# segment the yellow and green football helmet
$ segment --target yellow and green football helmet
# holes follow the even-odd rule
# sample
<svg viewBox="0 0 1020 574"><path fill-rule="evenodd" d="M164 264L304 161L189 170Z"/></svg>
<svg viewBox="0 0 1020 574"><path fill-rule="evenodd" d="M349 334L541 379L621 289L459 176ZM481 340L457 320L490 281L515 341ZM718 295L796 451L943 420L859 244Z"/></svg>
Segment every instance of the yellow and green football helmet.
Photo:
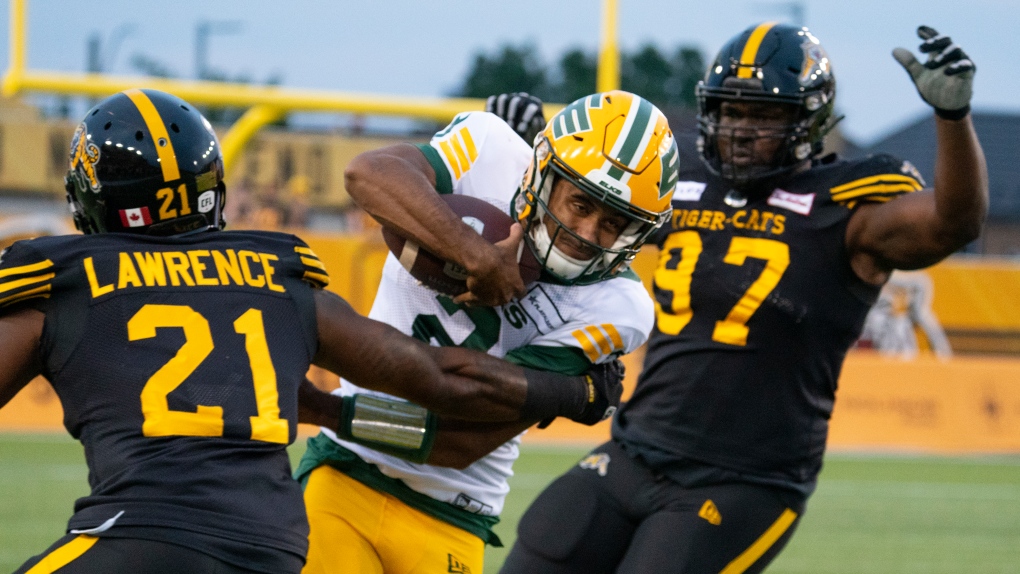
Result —
<svg viewBox="0 0 1020 574"><path fill-rule="evenodd" d="M611 91L587 96L572 103L555 115L535 141L532 160L513 206L515 218L524 226L525 241L548 273L566 284L587 284L610 278L624 271L653 232L670 218L672 196L678 178L677 147L665 117L660 110L644 98L624 91ZM565 178L597 200L625 215L629 222L610 248L603 248L579 236L557 219L548 208L553 186L557 178ZM567 255L555 246L559 233L569 234L590 247L595 256L587 260L578 260Z"/></svg>

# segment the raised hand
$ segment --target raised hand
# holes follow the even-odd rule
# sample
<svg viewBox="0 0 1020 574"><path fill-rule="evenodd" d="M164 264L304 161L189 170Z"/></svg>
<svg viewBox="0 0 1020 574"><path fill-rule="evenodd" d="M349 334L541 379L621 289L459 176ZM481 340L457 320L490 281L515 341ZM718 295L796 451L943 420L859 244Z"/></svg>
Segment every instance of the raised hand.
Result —
<svg viewBox="0 0 1020 574"><path fill-rule="evenodd" d="M973 80L976 67L964 51L948 37L927 26L920 26L916 32L923 41L919 48L922 53L928 54L928 59L922 65L909 50L902 48L893 49L893 56L909 73L922 99L935 109L936 114L945 119L958 120L969 114Z"/></svg>

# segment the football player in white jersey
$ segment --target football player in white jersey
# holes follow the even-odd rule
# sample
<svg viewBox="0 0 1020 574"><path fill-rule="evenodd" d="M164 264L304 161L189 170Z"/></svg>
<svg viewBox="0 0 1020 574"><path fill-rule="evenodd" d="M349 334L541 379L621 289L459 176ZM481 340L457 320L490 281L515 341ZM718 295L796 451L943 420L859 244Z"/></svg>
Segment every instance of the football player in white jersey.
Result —
<svg viewBox="0 0 1020 574"><path fill-rule="evenodd" d="M372 216L447 261L467 269L469 292L453 300L423 287L390 254L370 316L433 345L469 347L538 370L578 375L642 346L653 324L653 301L628 265L648 237L668 218L675 181L677 148L664 115L648 101L627 92L613 91L581 98L554 116L530 147L500 116L485 112L462 113L424 145L399 144L361 154L351 162L345 175L349 194ZM491 529L503 508L521 433L537 420L501 424L441 420L438 433L446 445L460 440L461 450L445 448L418 463L339 439L329 429L312 439L297 474L304 481L311 531L306 573L328 572L408 574L432 572L482 572L485 544L501 544ZM494 246L485 241L447 207L438 194L474 195L502 208L517 221L509 238ZM523 286L516 262L522 237L544 268L539 281ZM372 393L341 381L341 395Z"/></svg>

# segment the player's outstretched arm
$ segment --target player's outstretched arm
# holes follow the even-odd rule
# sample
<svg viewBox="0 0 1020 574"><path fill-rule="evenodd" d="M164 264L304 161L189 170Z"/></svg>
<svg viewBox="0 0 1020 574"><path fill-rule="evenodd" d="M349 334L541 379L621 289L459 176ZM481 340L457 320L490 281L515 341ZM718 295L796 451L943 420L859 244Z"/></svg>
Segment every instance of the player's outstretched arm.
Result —
<svg viewBox="0 0 1020 574"><path fill-rule="evenodd" d="M344 405L347 400L348 411L357 397L343 397L324 392L306 379L299 388L299 422L332 429L341 438L415 462L462 469L485 456L532 425L535 422L479 422L448 418L436 418L420 407L406 403L407 410L420 409L412 420L406 417L372 421L368 424L381 423L388 428L384 436L355 436L350 430L353 426L365 423L352 413L346 419Z"/></svg>
<svg viewBox="0 0 1020 574"><path fill-rule="evenodd" d="M39 354L39 347L45 315L39 311L31 309L25 309L0 317L0 408L7 404L16 394L36 376L42 372Z"/></svg>
<svg viewBox="0 0 1020 574"><path fill-rule="evenodd" d="M455 347L432 347L405 335L383 323L361 316L337 295L326 291L315 291L318 328L319 348L313 363L347 379L358 386L400 397L422 406L439 415L475 421L532 421L561 416L592 425L606 416L619 401L618 389L613 386L611 369L600 367L583 376L569 376L526 369L481 352Z"/></svg>
<svg viewBox="0 0 1020 574"><path fill-rule="evenodd" d="M489 423L440 418L434 446L427 460L431 465L464 468L491 452L541 419L540 429L548 425L552 419L532 418L523 417L521 421L506 423ZM622 396L625 371L623 364L618 359L609 362L592 366L584 376L590 387L587 403L579 406L584 414L570 418L583 424L591 425L610 417L616 409ZM547 376L541 373L538 377Z"/></svg>
<svg viewBox="0 0 1020 574"><path fill-rule="evenodd" d="M354 201L379 222L422 246L443 260L454 262L467 270L469 292L455 301L489 306L502 304L524 293L524 285L517 266L517 254L522 235L520 231L496 245L490 244L464 222L443 202L435 191L436 173L421 151L411 144L397 144L360 154L352 160L345 171L345 186Z"/></svg>
<svg viewBox="0 0 1020 574"><path fill-rule="evenodd" d="M947 37L924 25L917 32L923 41L920 50L930 55L925 63L919 63L908 50L897 48L893 55L906 69L922 98L935 109L937 146L934 188L905 196L884 204L862 205L850 220L847 231L847 246L854 271L864 280L874 284L884 283L893 269L916 269L934 264L978 237L988 207L988 180L985 160L971 120L969 104L975 66L966 54Z"/></svg>
<svg viewBox="0 0 1020 574"><path fill-rule="evenodd" d="M520 410L526 399L527 383L522 374L501 378L498 386L456 375L446 376L436 358L439 350L405 335L390 326L360 315L345 301L335 294L325 291L315 291L318 324L319 348L313 363L347 379L358 386L401 397L443 415L457 416L469 412L482 420L511 421L520 419ZM489 359L502 362L484 354Z"/></svg>
<svg viewBox="0 0 1020 574"><path fill-rule="evenodd" d="M487 455L534 424L535 421L527 422L486 423L444 418L439 418L434 445L426 461L429 465L463 469Z"/></svg>
<svg viewBox="0 0 1020 574"><path fill-rule="evenodd" d="M327 428L336 431L341 418L343 400L340 396L322 391L306 378L300 385L298 391L298 422Z"/></svg>

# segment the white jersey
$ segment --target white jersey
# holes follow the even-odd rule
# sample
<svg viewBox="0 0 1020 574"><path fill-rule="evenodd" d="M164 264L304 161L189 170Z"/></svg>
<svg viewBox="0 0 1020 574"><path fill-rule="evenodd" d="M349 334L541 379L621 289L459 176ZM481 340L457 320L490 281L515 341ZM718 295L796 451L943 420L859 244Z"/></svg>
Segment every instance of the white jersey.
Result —
<svg viewBox="0 0 1020 574"><path fill-rule="evenodd" d="M419 285L390 253L385 265L375 302L369 316L436 346L455 345L481 350L516 363L545 370L580 373L593 363L600 363L632 351L646 341L654 320L653 304L644 286L631 274L584 286L567 286L539 282L531 284L526 296L496 308L465 308ZM448 127L434 136L425 152L437 173L437 187L443 191L479 197L507 210L531 158L531 149L500 117L482 111L459 115ZM325 428L324 433L381 470L387 476L401 480L413 490L479 515L498 515L502 509L520 440L518 436L463 470L412 463L338 438ZM338 394L375 393L342 380Z"/></svg>

